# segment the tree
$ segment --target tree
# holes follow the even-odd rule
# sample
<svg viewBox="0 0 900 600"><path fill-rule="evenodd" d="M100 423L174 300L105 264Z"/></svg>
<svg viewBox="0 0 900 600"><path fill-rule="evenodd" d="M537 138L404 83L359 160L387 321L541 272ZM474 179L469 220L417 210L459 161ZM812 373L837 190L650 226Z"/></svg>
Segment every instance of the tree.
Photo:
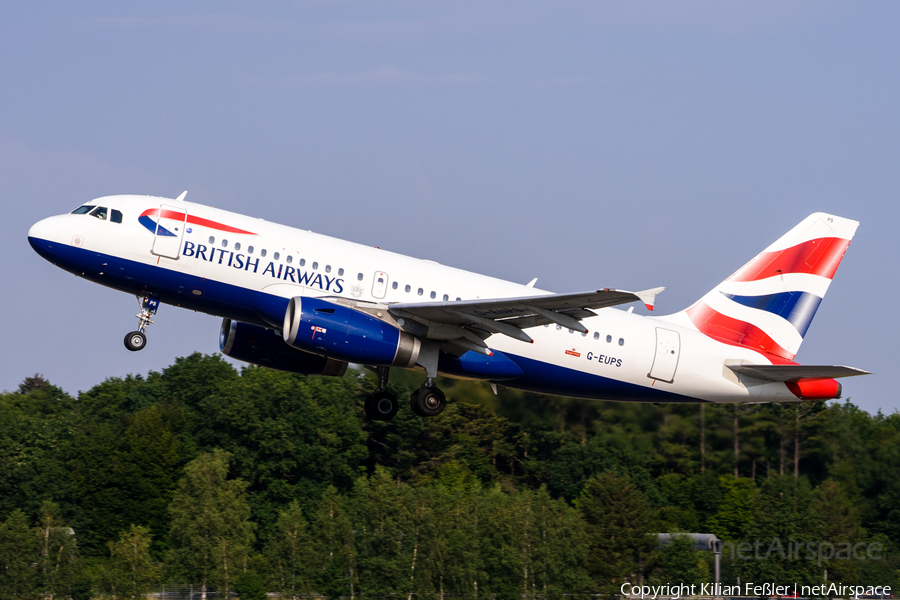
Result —
<svg viewBox="0 0 900 600"><path fill-rule="evenodd" d="M38 562L38 539L34 532L29 525L28 520L24 512L17 509L0 526L0 588L4 598L15 600L31 598L35 591L35 571L31 564Z"/></svg>
<svg viewBox="0 0 900 600"><path fill-rule="evenodd" d="M238 596L240 600L267 600L267 590L263 578L253 572L247 571L239 575L236 579L234 587L234 591Z"/></svg>
<svg viewBox="0 0 900 600"><path fill-rule="evenodd" d="M272 584L284 597L295 598L300 594L305 594L312 591L310 577L312 573L309 566L312 555L310 550L311 542L306 521L298 501L293 501L281 512L266 546L266 554L273 569Z"/></svg>
<svg viewBox="0 0 900 600"><path fill-rule="evenodd" d="M37 564L37 573L40 583L39 587L43 595L49 597L69 595L72 586L79 574L76 538L74 530L64 525L60 517L59 506L51 501L44 501L39 512L39 525L37 529L39 536L39 554Z"/></svg>
<svg viewBox="0 0 900 600"><path fill-rule="evenodd" d="M326 596L330 600L339 598L343 595L354 595L354 590L359 589L354 585L355 571L355 555L353 526L344 507L344 502L334 486L329 486L322 495L312 527L314 556L311 562L315 572L314 581L315 591Z"/></svg>
<svg viewBox="0 0 900 600"><path fill-rule="evenodd" d="M617 475L611 471L593 476L588 480L576 504L585 522L589 547L588 557L586 562L587 568L595 583L605 593L616 593L622 581L639 573L642 560L654 547L655 539L648 534L652 516L651 506L645 494L638 489L627 476Z"/></svg>
<svg viewBox="0 0 900 600"><path fill-rule="evenodd" d="M649 574L651 582L662 584L673 582L698 585L709 580L703 576L708 575L707 571L701 567L702 558L696 549L693 541L688 535L675 535L670 538L668 543L654 552L649 561Z"/></svg>
<svg viewBox="0 0 900 600"><path fill-rule="evenodd" d="M119 540L108 543L110 554L110 560L104 577L107 590L114 598L132 598L147 594L154 583L159 579L160 569L150 555L150 546L152 537L147 527L131 525L129 529L121 533Z"/></svg>
<svg viewBox="0 0 900 600"><path fill-rule="evenodd" d="M722 500L716 513L709 518L707 523L712 532L724 540L736 543L747 538L748 530L753 524L754 516L756 512L756 489L752 480L745 478L736 479L722 476L719 479L719 485L722 492Z"/></svg>
<svg viewBox="0 0 900 600"><path fill-rule="evenodd" d="M245 569L247 556L254 538L254 525L250 520L250 509L246 499L246 482L239 480L226 480L230 454L221 450L202 454L187 465L169 508L172 518L171 534L173 549L169 562L182 575L200 583L203 600L211 583L226 591L238 573Z"/></svg>

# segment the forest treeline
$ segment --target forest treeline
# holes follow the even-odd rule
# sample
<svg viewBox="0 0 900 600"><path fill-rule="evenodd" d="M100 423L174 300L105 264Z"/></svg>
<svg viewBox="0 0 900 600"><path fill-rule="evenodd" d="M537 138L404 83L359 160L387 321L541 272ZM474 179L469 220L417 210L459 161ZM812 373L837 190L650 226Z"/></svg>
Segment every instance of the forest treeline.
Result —
<svg viewBox="0 0 900 600"><path fill-rule="evenodd" d="M897 586L900 550L900 415L867 414L849 402L728 406L656 405L577 401L502 389L496 397L485 383L442 380L450 403L438 418L422 419L403 409L392 422L371 422L363 416L362 401L375 384L371 377L356 372L340 379L299 376L250 366L238 371L217 356L194 354L146 377L112 378L73 398L39 376L26 378L17 391L0 393L0 598L130 598L166 581L235 590L248 600L276 591L286 598L312 593L328 596L532 598L617 591L623 581L711 582L711 554L696 551L685 537L659 547L654 533L710 532L727 541L722 580L817 584L827 581ZM391 386L400 397L419 385L416 374L392 373Z"/></svg>

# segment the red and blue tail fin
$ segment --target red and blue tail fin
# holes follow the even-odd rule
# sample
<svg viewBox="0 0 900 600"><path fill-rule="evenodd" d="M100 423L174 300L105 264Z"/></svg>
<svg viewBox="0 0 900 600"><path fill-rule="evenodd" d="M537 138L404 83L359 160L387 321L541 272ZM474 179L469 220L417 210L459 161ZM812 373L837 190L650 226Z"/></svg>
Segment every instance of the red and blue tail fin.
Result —
<svg viewBox="0 0 900 600"><path fill-rule="evenodd" d="M749 348L789 360L793 359L823 298L859 224L855 221L822 213L816 213L809 216L731 276L683 312L697 329L708 336L726 343Z"/></svg>

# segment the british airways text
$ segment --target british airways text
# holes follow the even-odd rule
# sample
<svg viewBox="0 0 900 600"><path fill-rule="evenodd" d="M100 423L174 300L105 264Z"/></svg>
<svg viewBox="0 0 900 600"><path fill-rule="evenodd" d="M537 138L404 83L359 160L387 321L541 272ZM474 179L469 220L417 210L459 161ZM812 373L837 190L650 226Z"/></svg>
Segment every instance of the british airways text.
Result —
<svg viewBox="0 0 900 600"><path fill-rule="evenodd" d="M190 257L255 273L259 273L260 259L220 248L212 248L205 245L186 241L182 253L182 257ZM288 265L273 262L269 261L260 274L269 275L274 278L337 293L343 293L343 279L330 277L317 273L301 270Z"/></svg>

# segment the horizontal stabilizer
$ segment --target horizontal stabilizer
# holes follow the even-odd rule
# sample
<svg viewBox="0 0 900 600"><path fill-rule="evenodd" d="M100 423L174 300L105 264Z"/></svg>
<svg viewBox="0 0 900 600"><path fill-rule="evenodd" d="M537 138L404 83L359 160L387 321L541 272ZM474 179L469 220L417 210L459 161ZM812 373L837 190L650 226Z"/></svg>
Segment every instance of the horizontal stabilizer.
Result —
<svg viewBox="0 0 900 600"><path fill-rule="evenodd" d="M833 379L852 376L872 374L863 370L847 366L807 365L727 365L730 369L736 373L767 381L782 382L796 382L800 380L819 379Z"/></svg>

